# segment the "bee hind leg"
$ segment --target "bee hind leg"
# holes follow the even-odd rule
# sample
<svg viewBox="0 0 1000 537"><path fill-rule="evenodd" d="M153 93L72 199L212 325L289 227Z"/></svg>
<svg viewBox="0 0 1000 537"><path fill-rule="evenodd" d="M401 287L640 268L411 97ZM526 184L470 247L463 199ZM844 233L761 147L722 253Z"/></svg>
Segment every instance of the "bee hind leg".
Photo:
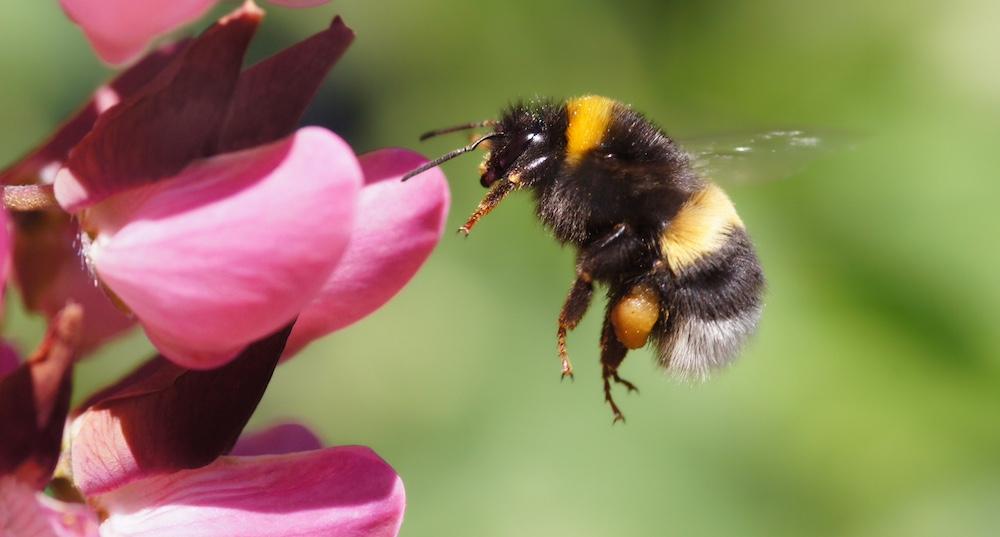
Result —
<svg viewBox="0 0 1000 537"><path fill-rule="evenodd" d="M583 317L589 307L593 292L593 285L590 275L580 271L565 301L558 319L557 340L558 351L561 364L561 377L573 379L573 368L569 358L566 343L567 332L575 328Z"/></svg>
<svg viewBox="0 0 1000 537"><path fill-rule="evenodd" d="M611 408L613 415L613 423L624 422L625 418L620 409L615 402L611 392L611 381L626 386L629 392L638 390L634 384L620 377L617 371L627 354L629 349L619 341L615 335L610 319L606 319L601 341L601 359L605 400Z"/></svg>

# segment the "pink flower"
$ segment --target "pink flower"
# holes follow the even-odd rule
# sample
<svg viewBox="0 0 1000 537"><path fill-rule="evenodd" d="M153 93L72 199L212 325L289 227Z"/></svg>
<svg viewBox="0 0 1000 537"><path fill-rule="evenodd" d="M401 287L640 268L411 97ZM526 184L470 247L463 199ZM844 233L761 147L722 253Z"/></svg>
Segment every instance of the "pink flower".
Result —
<svg viewBox="0 0 1000 537"><path fill-rule="evenodd" d="M232 359L245 345L293 320L321 288L346 247L355 213L355 200L363 177L351 149L340 139L324 129L307 128L282 141L245 151L223 155L193 164L176 177L114 197L88 211L85 223L96 231L88 253L97 275L139 318L151 341L172 360L191 368L215 367Z"/></svg>
<svg viewBox="0 0 1000 537"><path fill-rule="evenodd" d="M186 370L162 359L154 359L113 386L92 397L70 422L67 474L89 503L106 516L100 527L101 535L205 536L230 535L293 535L395 536L401 523L406 500L402 484L393 469L368 449L359 447L323 448L316 435L301 425L287 424L235 441L264 391L289 332L287 328L249 347L240 357L225 366L211 371Z"/></svg>
<svg viewBox="0 0 1000 537"><path fill-rule="evenodd" d="M58 537L102 537L145 535L153 537L195 537L296 535L306 537L396 537L405 511L405 492L401 481L393 469L369 449L355 446L323 449L317 445L301 451L283 451L287 443L276 431L310 432L303 428L285 426L263 433L269 441L257 441L253 455L221 457L201 468L151 476L88 498L86 504L61 502L47 497L14 478L0 476L0 526L16 536Z"/></svg>
<svg viewBox="0 0 1000 537"><path fill-rule="evenodd" d="M99 56L106 62L119 65L128 62L140 55L153 40L203 16L219 0L145 0L138 2L131 0L59 0L68 17L79 25ZM289 7L310 7L323 4L329 0L275 0L271 2Z"/></svg>
<svg viewBox="0 0 1000 537"><path fill-rule="evenodd" d="M77 213L85 231L87 261L106 291L138 319L152 342L166 356L189 368L211 368L228 362L247 345L302 315L287 356L313 339L358 320L387 301L411 278L440 238L449 201L444 176L436 169L405 185L392 180L425 161L422 156L404 150L385 150L358 158L343 141L323 129L293 129L324 76L350 43L353 35L338 19L326 30L246 70L241 70L243 53L259 21L260 11L246 6L229 15L153 69L144 69L146 84L113 94L112 105L70 122L53 141L4 174L6 179L41 175L41 167L61 166L54 179L55 195L65 209Z"/></svg>

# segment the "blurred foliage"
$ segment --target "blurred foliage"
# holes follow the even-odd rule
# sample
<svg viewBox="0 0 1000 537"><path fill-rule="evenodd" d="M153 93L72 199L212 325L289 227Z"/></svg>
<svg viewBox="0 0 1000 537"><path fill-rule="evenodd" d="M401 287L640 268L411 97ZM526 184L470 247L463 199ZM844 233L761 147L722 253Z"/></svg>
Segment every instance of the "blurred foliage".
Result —
<svg viewBox="0 0 1000 537"><path fill-rule="evenodd" d="M649 351L632 352L622 374L641 385L642 395L620 396L629 424L615 427L601 397L597 349L600 304L569 338L578 380L560 383L555 348L555 319L572 277L572 252L557 247L534 220L527 195L508 201L467 239L449 233L410 287L377 314L314 345L279 371L252 425L294 416L315 426L331 444L369 444L398 469L407 485L409 505L403 536L505 535L864 536L994 535L1000 524L1000 360L997 214L1000 126L999 3L989 0L942 3L768 0L757 2L601 2L594 0L491 2L338 0L320 10L290 11L273 8L252 53L261 56L321 28L331 14L341 13L359 36L309 112L310 122L331 125L361 151L389 145L409 146L434 156L462 143L461 135L417 145L416 136L425 129L490 117L511 98L602 93L633 104L678 136L795 126L860 133L856 150L832 154L782 181L728 187L758 246L771 283L761 333L736 366L705 385L689 386L668 380L654 367ZM79 32L50 1L6 5L0 36L0 162L13 160L53 128L109 73L93 58ZM151 351L138 333L104 350L78 370L77 398L113 379ZM472 156L445 165L453 184L452 228L457 227L481 196ZM25 347L37 336L38 322L12 310L5 333Z"/></svg>

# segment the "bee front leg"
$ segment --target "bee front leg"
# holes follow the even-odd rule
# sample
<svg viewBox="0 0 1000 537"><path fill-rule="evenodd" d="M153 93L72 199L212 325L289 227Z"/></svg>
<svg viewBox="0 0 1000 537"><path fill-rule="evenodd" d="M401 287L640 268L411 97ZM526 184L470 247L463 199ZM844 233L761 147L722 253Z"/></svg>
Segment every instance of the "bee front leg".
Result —
<svg viewBox="0 0 1000 537"><path fill-rule="evenodd" d="M568 331L574 329L583 317L589 307L593 293L593 285L590 275L585 272L579 272L577 278L564 303L558 320L557 339L557 346L562 369L562 378L573 378L573 368L568 356L566 341Z"/></svg>

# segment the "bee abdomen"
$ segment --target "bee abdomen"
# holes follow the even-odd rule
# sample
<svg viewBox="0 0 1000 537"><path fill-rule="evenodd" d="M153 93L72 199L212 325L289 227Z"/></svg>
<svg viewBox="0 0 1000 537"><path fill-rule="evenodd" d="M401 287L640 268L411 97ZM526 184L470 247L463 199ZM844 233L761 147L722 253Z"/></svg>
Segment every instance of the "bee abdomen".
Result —
<svg viewBox="0 0 1000 537"><path fill-rule="evenodd" d="M729 227L721 234L719 247L704 253L694 262L681 266L674 275L664 276L661 286L670 315L660 328L657 337L660 364L680 377L706 379L711 371L725 366L734 360L743 346L756 329L762 310L762 297L765 283L763 273L748 236L742 227Z"/></svg>

